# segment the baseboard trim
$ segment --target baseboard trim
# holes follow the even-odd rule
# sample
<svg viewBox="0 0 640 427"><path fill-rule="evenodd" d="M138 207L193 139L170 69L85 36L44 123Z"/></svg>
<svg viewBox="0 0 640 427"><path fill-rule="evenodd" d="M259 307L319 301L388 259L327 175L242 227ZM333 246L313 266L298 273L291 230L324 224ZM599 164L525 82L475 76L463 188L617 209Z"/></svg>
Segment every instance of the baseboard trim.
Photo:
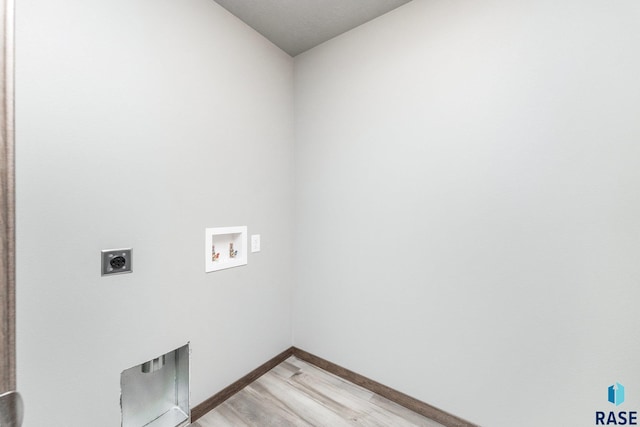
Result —
<svg viewBox="0 0 640 427"><path fill-rule="evenodd" d="M402 406L437 422L447 427L480 427L475 424L448 413L435 407L375 381L361 375L317 356L295 347L293 347L293 356L344 379L360 386L368 390L384 397Z"/></svg>
<svg viewBox="0 0 640 427"><path fill-rule="evenodd" d="M221 404L232 396L288 358L293 355L294 347L289 348L271 359L230 385L203 402L197 405L191 409L191 422L194 422L213 409Z"/></svg>
<svg viewBox="0 0 640 427"><path fill-rule="evenodd" d="M290 347L213 396L191 409L191 422L194 422L241 390L248 385L291 356L294 356L304 361L384 397L402 406L437 422L447 427L480 427L474 424L407 395L315 355L295 347Z"/></svg>

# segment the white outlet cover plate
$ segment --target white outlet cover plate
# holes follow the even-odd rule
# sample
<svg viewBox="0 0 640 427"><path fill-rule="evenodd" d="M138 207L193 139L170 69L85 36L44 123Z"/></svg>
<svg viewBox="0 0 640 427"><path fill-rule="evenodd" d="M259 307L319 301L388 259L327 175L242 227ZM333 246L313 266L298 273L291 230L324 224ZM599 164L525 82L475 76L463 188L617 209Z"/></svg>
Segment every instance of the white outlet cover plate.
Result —
<svg viewBox="0 0 640 427"><path fill-rule="evenodd" d="M260 252L261 248L260 237L259 233L258 235L251 235L251 251L252 253L256 252Z"/></svg>

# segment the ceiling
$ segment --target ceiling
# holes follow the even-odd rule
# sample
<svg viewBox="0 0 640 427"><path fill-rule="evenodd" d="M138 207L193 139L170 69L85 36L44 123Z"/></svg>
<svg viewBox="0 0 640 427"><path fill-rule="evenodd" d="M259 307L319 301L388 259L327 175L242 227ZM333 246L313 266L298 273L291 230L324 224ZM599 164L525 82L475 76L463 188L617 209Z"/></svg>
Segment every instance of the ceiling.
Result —
<svg viewBox="0 0 640 427"><path fill-rule="evenodd" d="M332 38L386 13L412 0L214 0L219 4L264 36L291 56L295 56Z"/></svg>

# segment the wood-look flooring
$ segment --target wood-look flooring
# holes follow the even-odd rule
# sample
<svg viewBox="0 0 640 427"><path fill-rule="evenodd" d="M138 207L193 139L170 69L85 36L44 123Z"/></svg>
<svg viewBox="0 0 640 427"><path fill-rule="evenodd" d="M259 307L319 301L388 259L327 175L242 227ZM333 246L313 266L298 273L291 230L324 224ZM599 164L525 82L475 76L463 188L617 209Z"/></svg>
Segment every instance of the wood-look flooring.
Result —
<svg viewBox="0 0 640 427"><path fill-rule="evenodd" d="M265 374L191 425L193 427L344 427L350 426L373 427L443 427L442 425L361 387L347 381L292 356Z"/></svg>

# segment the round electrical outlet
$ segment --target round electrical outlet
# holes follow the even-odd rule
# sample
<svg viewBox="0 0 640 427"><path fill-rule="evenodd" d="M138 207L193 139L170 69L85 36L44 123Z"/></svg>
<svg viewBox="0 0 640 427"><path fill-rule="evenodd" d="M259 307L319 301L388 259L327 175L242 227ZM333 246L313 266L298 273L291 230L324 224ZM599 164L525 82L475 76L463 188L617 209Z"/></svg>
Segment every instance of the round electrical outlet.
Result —
<svg viewBox="0 0 640 427"><path fill-rule="evenodd" d="M120 269L124 267L126 264L126 259L121 256L117 256L110 260L110 264L112 268L116 269Z"/></svg>

